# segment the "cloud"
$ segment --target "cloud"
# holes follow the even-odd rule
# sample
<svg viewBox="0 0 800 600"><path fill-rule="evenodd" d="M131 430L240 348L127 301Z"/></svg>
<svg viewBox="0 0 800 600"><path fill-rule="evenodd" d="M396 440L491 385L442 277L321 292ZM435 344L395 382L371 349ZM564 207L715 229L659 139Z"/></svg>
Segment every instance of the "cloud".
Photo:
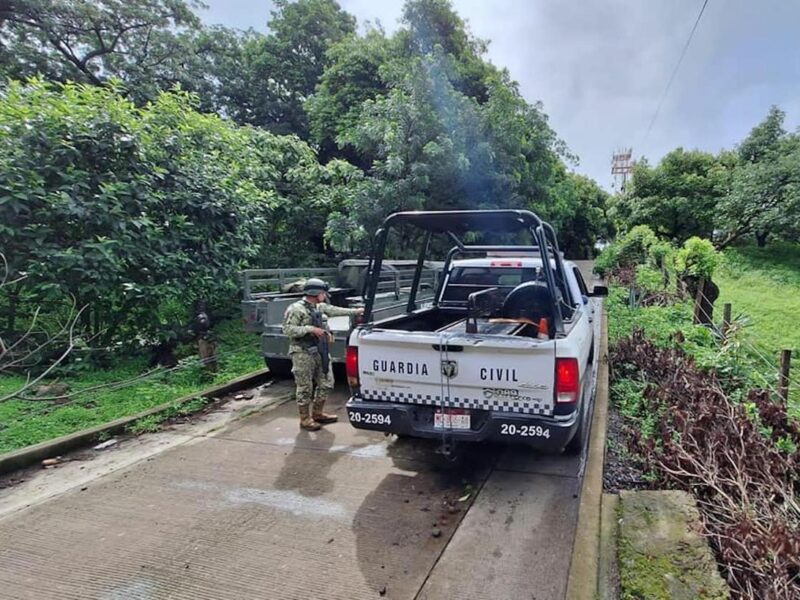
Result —
<svg viewBox="0 0 800 600"><path fill-rule="evenodd" d="M553 0L455 0L454 6L476 36L491 41L487 57L497 66L507 68L529 102L542 101L555 131L581 159L577 171L587 174L608 188L611 184L610 157L615 148L633 146L635 156L646 155L653 163L675 146L715 151L738 143L765 114L772 103L786 109L790 128L796 127L800 116L800 39L795 28L800 19L800 3L771 0L754 3L746 0L710 1L689 50L649 137L644 141L645 132L702 4L701 0L584 0L576 3ZM344 9L356 16L359 22L379 20L389 33L397 29L403 0L339 0ZM262 2L210 0L211 10L219 9L232 24L239 11L259 15L270 13Z"/></svg>

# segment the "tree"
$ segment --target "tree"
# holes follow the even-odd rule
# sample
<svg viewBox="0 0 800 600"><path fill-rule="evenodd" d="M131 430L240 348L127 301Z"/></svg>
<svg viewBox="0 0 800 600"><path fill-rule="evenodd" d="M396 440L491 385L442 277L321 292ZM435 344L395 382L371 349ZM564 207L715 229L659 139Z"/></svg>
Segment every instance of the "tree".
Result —
<svg viewBox="0 0 800 600"><path fill-rule="evenodd" d="M390 38L375 29L362 38L351 37L333 47L328 54L331 61L314 96L306 104L315 138L323 149L323 155L344 157L363 169L368 177L359 182L349 207L332 214L326 237L333 246L352 249L354 244L365 242L386 215L396 210L516 207L532 208L548 216L557 212L552 191L562 157L570 157L548 124L540 106L527 103L510 77L484 60L485 43L475 40L447 0L415 0L405 3L403 28ZM575 196L564 193L561 202L575 201Z"/></svg>
<svg viewBox="0 0 800 600"><path fill-rule="evenodd" d="M544 216L551 220L559 233L560 249L568 256L576 258L592 258L594 246L598 238L609 239L613 230L606 213L606 207L609 195L592 180L584 176L564 171L558 177L553 189L552 194L555 200L554 204Z"/></svg>
<svg viewBox="0 0 800 600"><path fill-rule="evenodd" d="M343 10L335 0L299 0L295 2L276 0L276 8L269 22L270 34L248 40L243 51L243 61L238 68L246 75L245 100L239 103L230 102L230 115L239 122L264 127L277 134L294 133L306 140L309 136L308 119L302 105L313 92L329 61L326 53L331 46L355 32L355 18Z"/></svg>
<svg viewBox="0 0 800 600"><path fill-rule="evenodd" d="M102 345L119 342L130 348L170 341L184 328L194 301L205 300L212 306L228 303L238 288L237 275L246 265L282 265L322 252L321 234L329 212L344 201L348 169L337 162L321 168L312 149L292 135L283 137L197 112L198 98L184 92L162 92L151 104L138 108L111 86L24 84L12 82L0 99L0 253L8 257L9 279L25 279L0 291L0 317L12 339L20 324L30 320L37 305L53 316L88 304L80 318L80 333L93 336Z"/></svg>
<svg viewBox="0 0 800 600"><path fill-rule="evenodd" d="M747 138L739 145L738 152L742 161L752 163L759 162L767 158L778 149L781 139L787 134L782 125L785 119L785 113L776 106L772 106L764 120L751 130Z"/></svg>
<svg viewBox="0 0 800 600"><path fill-rule="evenodd" d="M386 94L389 90L388 84L381 75L381 69L392 57L398 55L397 44L385 36L382 30L372 28L363 36L349 36L331 47L327 54L328 65L321 77L315 92L306 102L304 107L309 119L311 138L320 150L320 159L325 161L336 155L366 170L371 163L347 144L339 137L358 126L363 102Z"/></svg>
<svg viewBox="0 0 800 600"><path fill-rule="evenodd" d="M50 81L87 83L103 86L114 78L124 85L125 93L140 105L156 98L158 92L178 86L199 95L201 111L215 111L243 122L253 100L250 72L246 68L251 62L252 51L265 36L252 30L238 31L220 26L204 26L193 10L202 5L192 0L100 0L93 2L78 0L8 0L0 6L0 77L21 80L38 76Z"/></svg>
<svg viewBox="0 0 800 600"><path fill-rule="evenodd" d="M755 235L758 245L764 247L770 235L792 241L800 240L800 134L787 134L783 128L784 113L773 106L763 121L755 127L739 147L740 162L731 174L728 192L719 204L718 227L722 233L717 246L723 248L748 235Z"/></svg>
<svg viewBox="0 0 800 600"><path fill-rule="evenodd" d="M99 85L114 77L124 81L133 97L140 100L152 98L159 89L168 89L177 82L190 89L200 88L191 79L201 69L199 64L216 51L211 34L221 28L205 30L192 10L199 3L180 0L99 0L92 2L77 0L6 0L0 11L0 71L4 76L19 79L40 75L50 80L63 81L71 80Z"/></svg>
<svg viewBox="0 0 800 600"><path fill-rule="evenodd" d="M448 71L448 78L458 91L482 104L487 101L489 91L485 80L495 69L483 59L487 49L487 43L473 36L469 30L467 23L456 13L450 0L407 0L404 5L402 21L407 28L399 33L398 38L405 49L406 54L412 56L423 56L438 52L445 58L444 63Z"/></svg>
<svg viewBox="0 0 800 600"><path fill-rule="evenodd" d="M617 198L614 204L614 215L622 229L641 224L649 226L658 234L679 243L693 236L710 237L713 233L716 208L720 198L725 193L726 166L719 158L701 151L687 151L682 148L677 148L666 155L656 167L651 167L644 159L635 166L632 180L626 195Z"/></svg>

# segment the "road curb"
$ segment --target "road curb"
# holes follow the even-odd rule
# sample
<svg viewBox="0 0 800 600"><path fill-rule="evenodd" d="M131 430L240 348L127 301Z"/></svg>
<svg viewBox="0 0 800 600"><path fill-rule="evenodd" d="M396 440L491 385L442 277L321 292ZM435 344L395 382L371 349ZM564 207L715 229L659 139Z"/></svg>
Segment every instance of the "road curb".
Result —
<svg viewBox="0 0 800 600"><path fill-rule="evenodd" d="M619 503L619 498L618 494L603 493L602 498L599 562L597 600L619 600L619 576L617 560L617 541L619 525L617 515Z"/></svg>
<svg viewBox="0 0 800 600"><path fill-rule="evenodd" d="M93 443L100 434L112 434L118 432L139 419L160 413L199 397L216 397L254 385L269 378L269 369L262 369L218 385L190 394L130 416L120 418L111 422L14 451L0 456L0 475L10 473L41 461Z"/></svg>
<svg viewBox="0 0 800 600"><path fill-rule="evenodd" d="M608 317L604 305L602 318L597 387L586 468L581 494L577 526L570 566L566 597L569 600L592 600L596 599L599 570L601 506L603 491L603 476L607 427L609 374L608 367Z"/></svg>

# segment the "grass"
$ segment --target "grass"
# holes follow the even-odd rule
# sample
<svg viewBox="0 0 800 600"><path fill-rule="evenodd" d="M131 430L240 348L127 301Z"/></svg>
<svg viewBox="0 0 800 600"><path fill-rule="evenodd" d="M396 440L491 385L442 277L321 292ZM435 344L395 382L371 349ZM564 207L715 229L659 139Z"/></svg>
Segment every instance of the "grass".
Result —
<svg viewBox="0 0 800 600"><path fill-rule="evenodd" d="M762 249L751 246L730 249L725 252L725 262L713 278L720 288L720 296L716 302L714 318L717 323L721 322L724 302L732 303L734 319L735 342L720 348L711 330L691 324L692 306L690 300L665 307L630 308L627 289L612 287L608 303L610 343L629 334L637 327L643 328L647 336L660 346L675 345L675 333L679 331L683 340L680 344L702 367L715 367L722 376L750 381L751 387L777 388L778 358L781 348L792 348L795 366L790 376L794 383L800 381L800 329L795 325L796 315L800 315L800 246L796 244L774 243ZM800 385L790 384L790 405L793 414L800 414Z"/></svg>
<svg viewBox="0 0 800 600"><path fill-rule="evenodd" d="M716 363L718 348L713 334L707 327L692 325L692 306L690 301L682 301L668 306L630 307L628 289L612 285L607 303L609 335L609 343L612 344L622 337L628 336L637 328L643 329L646 336L659 346L665 347L680 345L702 366L710 366Z"/></svg>
<svg viewBox="0 0 800 600"><path fill-rule="evenodd" d="M800 329L797 325L797 319L800 314L800 245L775 242L763 248L752 246L728 249L725 253L725 263L714 278L720 289L720 296L716 303L720 318L724 302L731 302L733 316L742 314L747 325L744 332L746 344L763 374L766 386L777 387L777 378L780 350L792 349L794 367L789 377L800 383ZM797 385L790 384L790 403L796 411L800 408L800 390Z"/></svg>
<svg viewBox="0 0 800 600"><path fill-rule="evenodd" d="M188 365L168 373L160 373L119 390L98 390L77 396L69 404L58 404L50 401L12 400L0 404L0 453L4 453L125 417L227 381L263 367L258 336L244 332L238 319L222 322L215 330L218 337L219 368L216 374L207 373L201 366L191 364L196 356L194 347L188 346L179 349L179 356L185 356L181 363ZM132 378L148 370L147 358L139 356L118 360L116 366L110 369L88 371L72 377L62 377L61 382L68 383L73 391ZM0 377L0 397L17 389L25 382L19 377ZM157 417L135 425L133 432L152 430L162 419Z"/></svg>
<svg viewBox="0 0 800 600"><path fill-rule="evenodd" d="M797 325L797 318L800 313L800 244L774 243L764 248L748 247L729 249L725 254L725 264L713 278L720 288L720 296L716 304L721 312L723 303L731 302L733 314L746 314L752 325L750 341L776 361L779 351L785 348L792 349L795 354L800 350L800 329Z"/></svg>

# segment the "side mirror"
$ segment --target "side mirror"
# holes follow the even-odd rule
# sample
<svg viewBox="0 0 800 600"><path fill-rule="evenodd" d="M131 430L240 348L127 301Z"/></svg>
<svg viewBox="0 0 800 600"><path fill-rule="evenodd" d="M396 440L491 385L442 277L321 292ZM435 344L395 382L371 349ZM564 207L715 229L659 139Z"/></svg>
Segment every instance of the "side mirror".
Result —
<svg viewBox="0 0 800 600"><path fill-rule="evenodd" d="M608 297L608 290L607 286L595 285L591 294L589 294L593 297Z"/></svg>

